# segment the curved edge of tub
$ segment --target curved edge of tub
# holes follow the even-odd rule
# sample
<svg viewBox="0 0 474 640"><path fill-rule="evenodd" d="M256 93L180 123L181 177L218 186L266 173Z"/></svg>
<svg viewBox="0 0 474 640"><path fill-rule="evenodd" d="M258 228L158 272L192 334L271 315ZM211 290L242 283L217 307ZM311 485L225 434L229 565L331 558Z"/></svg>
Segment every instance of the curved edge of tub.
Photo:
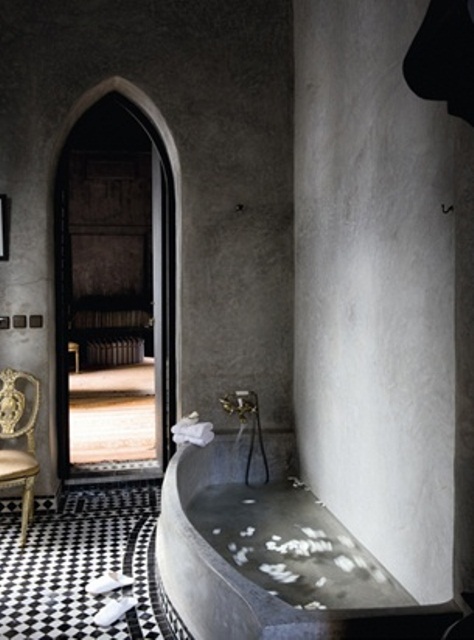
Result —
<svg viewBox="0 0 474 640"><path fill-rule="evenodd" d="M211 444L202 448L191 445L180 445L169 464L163 481L161 513L158 520L156 543L156 555L161 583L167 598L193 638L199 640L302 640L389 639L439 640L445 630L463 615L454 601L433 605L368 609L349 609L306 611L297 609L277 598L244 577L221 556L197 531L187 517L186 508L195 495L206 486L223 483L243 481L232 472L237 467L228 455L236 438L218 434ZM285 465L292 445L292 434L272 434L268 451L271 478L284 477L289 471Z"/></svg>

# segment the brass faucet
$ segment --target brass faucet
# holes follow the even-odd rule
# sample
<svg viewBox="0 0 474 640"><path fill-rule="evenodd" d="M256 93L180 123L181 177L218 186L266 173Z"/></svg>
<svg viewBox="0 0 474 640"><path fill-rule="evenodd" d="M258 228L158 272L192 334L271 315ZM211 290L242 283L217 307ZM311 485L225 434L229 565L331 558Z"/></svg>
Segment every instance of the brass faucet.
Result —
<svg viewBox="0 0 474 640"><path fill-rule="evenodd" d="M256 395L252 392L232 392L234 393L229 393L219 400L224 410L231 415L233 414L237 414L238 418L241 423L246 423L248 419L249 414L256 413L257 411L257 406Z"/></svg>

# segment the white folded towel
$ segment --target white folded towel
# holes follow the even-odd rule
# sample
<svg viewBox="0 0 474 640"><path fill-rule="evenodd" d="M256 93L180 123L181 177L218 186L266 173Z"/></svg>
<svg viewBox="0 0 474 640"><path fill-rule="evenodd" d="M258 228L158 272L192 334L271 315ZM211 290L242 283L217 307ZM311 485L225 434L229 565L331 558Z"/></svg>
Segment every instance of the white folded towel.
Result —
<svg viewBox="0 0 474 640"><path fill-rule="evenodd" d="M178 432L183 428L197 423L199 419L199 415L195 410L190 414L180 419L176 424L172 426L171 430L174 434Z"/></svg>
<svg viewBox="0 0 474 640"><path fill-rule="evenodd" d="M180 434L187 435L200 438L213 430L213 425L209 422L203 422L194 424L181 426L179 424L172 427L171 431L175 434Z"/></svg>
<svg viewBox="0 0 474 640"><path fill-rule="evenodd" d="M203 436L199 437L194 436L181 433L173 435L173 441L178 444L182 444L187 442L198 446L203 447L210 443L214 439L215 435L212 430L203 434Z"/></svg>

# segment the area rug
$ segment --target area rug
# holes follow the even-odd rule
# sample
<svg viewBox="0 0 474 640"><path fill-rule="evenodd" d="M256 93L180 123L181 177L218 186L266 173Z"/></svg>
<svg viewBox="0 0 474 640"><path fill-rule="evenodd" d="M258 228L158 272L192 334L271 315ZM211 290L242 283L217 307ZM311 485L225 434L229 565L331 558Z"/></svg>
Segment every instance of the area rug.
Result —
<svg viewBox="0 0 474 640"><path fill-rule="evenodd" d="M70 455L72 463L80 463L110 461L156 459L157 453L154 396L122 397L104 397L97 398L75 398L70 401Z"/></svg>

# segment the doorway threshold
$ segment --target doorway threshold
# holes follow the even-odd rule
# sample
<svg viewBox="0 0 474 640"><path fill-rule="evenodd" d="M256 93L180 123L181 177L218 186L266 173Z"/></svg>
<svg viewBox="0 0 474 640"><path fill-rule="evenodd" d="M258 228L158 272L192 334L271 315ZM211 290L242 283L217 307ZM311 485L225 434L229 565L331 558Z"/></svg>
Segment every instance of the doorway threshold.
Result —
<svg viewBox="0 0 474 640"><path fill-rule="evenodd" d="M108 462L71 464L70 471L70 477L63 482L67 486L96 483L97 484L115 482L125 482L141 480L159 479L163 479L163 472L162 465L155 460L140 460L136 461Z"/></svg>

